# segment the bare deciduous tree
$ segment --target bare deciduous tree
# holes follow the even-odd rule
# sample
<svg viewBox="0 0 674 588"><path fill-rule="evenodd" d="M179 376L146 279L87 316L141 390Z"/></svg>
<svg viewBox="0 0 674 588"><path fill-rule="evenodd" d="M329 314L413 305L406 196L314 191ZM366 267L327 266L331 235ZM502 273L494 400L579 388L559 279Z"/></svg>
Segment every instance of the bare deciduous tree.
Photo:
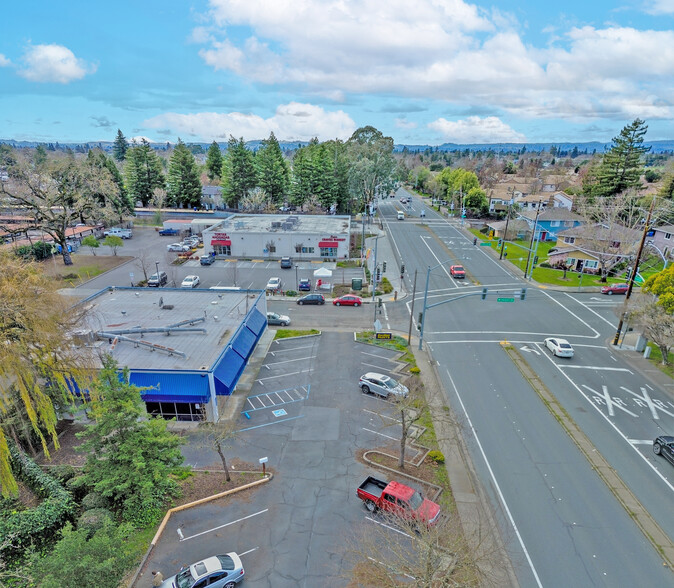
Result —
<svg viewBox="0 0 674 588"><path fill-rule="evenodd" d="M655 343L661 352L663 365L669 365L669 351L674 343L674 315L670 314L653 296L645 294L636 294L631 298L629 304L630 322L641 327L643 334Z"/></svg>
<svg viewBox="0 0 674 588"><path fill-rule="evenodd" d="M238 432L234 422L230 421L222 421L217 423L203 422L200 426L207 432L205 440L205 444L216 451L221 460L227 481L231 480L227 458L225 453Z"/></svg>

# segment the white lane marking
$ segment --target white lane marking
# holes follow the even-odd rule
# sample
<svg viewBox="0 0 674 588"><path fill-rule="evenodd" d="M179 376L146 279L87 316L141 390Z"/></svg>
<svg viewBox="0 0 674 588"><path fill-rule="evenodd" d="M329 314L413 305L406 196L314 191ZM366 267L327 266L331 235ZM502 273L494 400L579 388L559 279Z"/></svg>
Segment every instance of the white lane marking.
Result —
<svg viewBox="0 0 674 588"><path fill-rule="evenodd" d="M190 539L204 535L212 532L232 525L246 520L264 513L268 512L269 509L265 509L263 510L230 522L187 537L185 537L180 541L186 541Z"/></svg>
<svg viewBox="0 0 674 588"><path fill-rule="evenodd" d="M615 416L614 406L636 418L639 416L622 406L625 404L623 400L619 398L612 398L609 393L606 385L602 385L602 394L587 385L583 384L582 387L594 394L598 401L605 403L607 407L609 416Z"/></svg>
<svg viewBox="0 0 674 588"><path fill-rule="evenodd" d="M605 367L595 366L571 365L562 365L566 369L588 369L596 371L607 371L626 372L632 374L634 373L626 368Z"/></svg>
<svg viewBox="0 0 674 588"><path fill-rule="evenodd" d="M595 311L587 306L586 304L575 298L568 293L564 293L569 297L572 298L572 299L592 313L600 319L607 323L607 324L613 328L617 325L612 324L611 322Z"/></svg>
<svg viewBox="0 0 674 588"><path fill-rule="evenodd" d="M645 440L629 439L628 437L627 441L632 444L638 445L639 444L648 445L652 445L653 444L653 440Z"/></svg>
<svg viewBox="0 0 674 588"><path fill-rule="evenodd" d="M305 346L301 346L283 349L279 349L272 352L272 356L274 354L290 352L303 349L311 349L315 346L311 345L303 345ZM278 340L274 342L278 344L282 340Z"/></svg>
<svg viewBox="0 0 674 588"><path fill-rule="evenodd" d="M396 532L409 538L411 538L411 536L406 533L392 526L388 525L385 524L370 517L366 516L366 520L368 520L374 523Z"/></svg>
<svg viewBox="0 0 674 588"><path fill-rule="evenodd" d="M363 355L367 355L380 359L387 359L385 358L384 358L379 354L372 353L364 351L359 352Z"/></svg>
<svg viewBox="0 0 674 588"><path fill-rule="evenodd" d="M313 367L308 369L286 374L282 374L267 376L263 378L259 378L255 381L264 384L265 380L273 379L281 377L290 376L306 373L313 371Z"/></svg>
<svg viewBox="0 0 674 588"><path fill-rule="evenodd" d="M385 415L383 415L377 412L367 409L361 409L365 412L374 415L381 417L379 418L391 420L397 423L401 422L399 419Z"/></svg>
<svg viewBox="0 0 674 588"><path fill-rule="evenodd" d="M362 429L373 434L379 435L388 439L394 440L395 441L399 441L399 439L395 437L389 436L375 431L365 428Z"/></svg>
<svg viewBox="0 0 674 588"><path fill-rule="evenodd" d="M634 396L634 401L640 406L645 406L649 408L654 419L659 420L659 415L656 410L660 410L670 416L674 417L674 414L665 409L662 405L662 401L656 400L652 400L645 387L639 387L643 395L638 395L622 385L620 388L625 391Z"/></svg>
<svg viewBox="0 0 674 588"><path fill-rule="evenodd" d="M391 368L390 367L382 367L375 364L365 363L367 362L361 362L361 365L373 368L379 372L377 373L382 373L389 372ZM379 358L382 359L386 359L384 358Z"/></svg>
<svg viewBox="0 0 674 588"><path fill-rule="evenodd" d="M548 297L549 299L557 304L584 325L591 331L596 335L592 338L600 338L600 333L590 326L587 322L582 319L576 314L569 309L560 302L558 301L545 291L541 291L544 295Z"/></svg>
<svg viewBox="0 0 674 588"><path fill-rule="evenodd" d="M548 357L547 359L556 367L562 376L566 378L571 385L576 389L597 412L615 431L622 439L626 441L629 445L637 454L655 473L669 488L670 490L674 492L674 485L668 481L646 457L640 453L636 447L630 443L628 438L608 416L604 412L600 407L596 405L570 377L553 361Z"/></svg>
<svg viewBox="0 0 674 588"><path fill-rule="evenodd" d="M449 371L446 369L447 376L458 399L473 435L490 475L502 505L518 539L520 545L524 553L537 585L542 588L542 584L517 526L498 483L492 468L481 443L459 392Z"/></svg>
<svg viewBox="0 0 674 588"><path fill-rule="evenodd" d="M275 362L270 362L265 364L265 366L270 370L269 366L283 365L284 364L299 361L303 361L312 360L314 356L309 356L305 357L297 358Z"/></svg>
<svg viewBox="0 0 674 588"><path fill-rule="evenodd" d="M438 264L442 264L440 260L435 254L430 247L425 241L432 238L430 237L421 236L422 243L428 248L430 253L434 258ZM448 278L452 278L444 265L440 266ZM458 285L453 281L455 280L450 280L451 286L458 289Z"/></svg>
<svg viewBox="0 0 674 588"><path fill-rule="evenodd" d="M259 549L259 547L255 547L253 548L241 553L238 553L239 557L244 556L253 552Z"/></svg>

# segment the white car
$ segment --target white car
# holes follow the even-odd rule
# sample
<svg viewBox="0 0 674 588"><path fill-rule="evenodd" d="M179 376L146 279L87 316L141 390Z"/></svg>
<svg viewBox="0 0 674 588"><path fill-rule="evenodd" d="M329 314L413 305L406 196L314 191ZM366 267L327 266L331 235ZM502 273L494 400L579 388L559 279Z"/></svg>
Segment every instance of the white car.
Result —
<svg viewBox="0 0 674 588"><path fill-rule="evenodd" d="M559 338L546 338L544 341L545 346L552 352L552 354L558 357L568 357L570 358L574 356L574 352L573 348L567 340Z"/></svg>
<svg viewBox="0 0 674 588"><path fill-rule="evenodd" d="M172 243L174 244L167 245L167 251L172 252L185 252L190 250L190 247L181 243Z"/></svg>
<svg viewBox="0 0 674 588"><path fill-rule="evenodd" d="M281 290L282 282L281 284L281 279L278 277L271 277L266 286L266 290L274 291L278 291Z"/></svg>
<svg viewBox="0 0 674 588"><path fill-rule="evenodd" d="M200 280L199 276L195 275L187 275L183 280L181 284L181 288L196 288L200 284Z"/></svg>
<svg viewBox="0 0 674 588"><path fill-rule="evenodd" d="M360 377L359 384L361 391L365 394L371 393L387 399L391 395L403 398L407 397L409 392L408 388L391 377L377 373L369 372Z"/></svg>

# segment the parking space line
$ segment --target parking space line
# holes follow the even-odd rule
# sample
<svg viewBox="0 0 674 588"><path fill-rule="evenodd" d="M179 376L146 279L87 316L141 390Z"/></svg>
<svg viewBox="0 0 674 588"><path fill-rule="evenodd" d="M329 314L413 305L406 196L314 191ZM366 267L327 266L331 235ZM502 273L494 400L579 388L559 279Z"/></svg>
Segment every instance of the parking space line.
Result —
<svg viewBox="0 0 674 588"><path fill-rule="evenodd" d="M306 373L313 371L313 367L308 369L299 371L286 374L280 374L267 376L263 378L258 378L256 381L264 385L264 381L266 380L278 378L287 376L291 376Z"/></svg>
<svg viewBox="0 0 674 588"><path fill-rule="evenodd" d="M385 415L383 415L374 411L372 411L368 409L363 409L363 411L371 414L376 415L383 419L386 419L394 421L399 423L401 422L399 419Z"/></svg>
<svg viewBox="0 0 674 588"><path fill-rule="evenodd" d="M409 538L412 536L392 526L388 525L385 524L370 517L366 516L365 519L370 521L376 524L384 527L388 529L396 532Z"/></svg>
<svg viewBox="0 0 674 588"><path fill-rule="evenodd" d="M314 347L313 345L303 345L305 346L301 346L284 349L274 350L276 351L270 351L270 355L275 356L275 354L282 353L304 349L310 349Z"/></svg>
<svg viewBox="0 0 674 588"><path fill-rule="evenodd" d="M258 512L236 520L202 532L180 539L181 542L186 541L193 538L198 537L203 535L232 525L243 521L267 512L270 509L265 509Z"/></svg>
<svg viewBox="0 0 674 588"><path fill-rule="evenodd" d="M299 419L304 417L304 415L299 415L297 416L291 417L255 426L240 429L236 432L242 432L251 430L277 424L288 421L293 420Z"/></svg>
<svg viewBox="0 0 674 588"><path fill-rule="evenodd" d="M276 362L266 363L263 366L270 370L270 366L272 366L284 364L299 361L305 361L309 360L310 361L315 358L313 356L310 356L306 357L297 358L286 360Z"/></svg>
<svg viewBox="0 0 674 588"><path fill-rule="evenodd" d="M258 546L238 554L240 557L243 556L247 555L259 549L259 546Z"/></svg>
<svg viewBox="0 0 674 588"><path fill-rule="evenodd" d="M399 439L394 437L389 436L375 431L365 428L363 428L363 430L374 434L379 435L388 439L394 440L395 441L399 441Z"/></svg>
<svg viewBox="0 0 674 588"><path fill-rule="evenodd" d="M366 366L379 370L379 373L383 372L387 372L390 371L390 367L381 367L377 365L372 364L363 362L360 363L364 366Z"/></svg>

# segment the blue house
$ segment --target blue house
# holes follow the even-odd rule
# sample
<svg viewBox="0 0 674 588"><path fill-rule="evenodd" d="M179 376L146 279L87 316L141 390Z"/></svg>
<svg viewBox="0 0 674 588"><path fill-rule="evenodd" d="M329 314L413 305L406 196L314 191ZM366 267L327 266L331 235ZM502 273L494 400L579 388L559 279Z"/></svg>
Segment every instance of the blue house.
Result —
<svg viewBox="0 0 674 588"><path fill-rule="evenodd" d="M558 233L584 224L583 217L563 207L552 207L541 211L536 222L536 210L527 210L520 213L519 217L527 222L531 230L536 226L536 233L533 238L542 241L556 241Z"/></svg>

